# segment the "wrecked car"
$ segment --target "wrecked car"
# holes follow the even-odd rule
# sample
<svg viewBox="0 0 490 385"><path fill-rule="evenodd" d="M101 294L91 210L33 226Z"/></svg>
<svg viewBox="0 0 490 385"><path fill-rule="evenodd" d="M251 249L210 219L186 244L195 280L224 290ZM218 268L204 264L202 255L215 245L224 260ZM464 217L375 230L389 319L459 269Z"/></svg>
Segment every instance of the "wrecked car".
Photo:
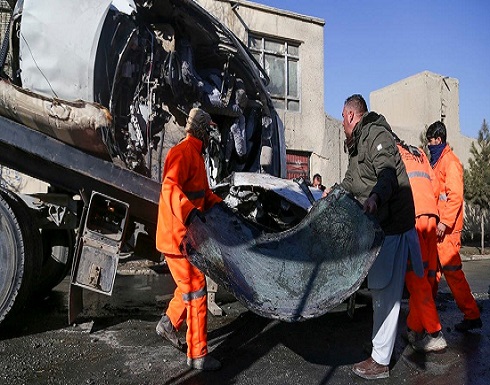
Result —
<svg viewBox="0 0 490 385"><path fill-rule="evenodd" d="M285 171L285 152L283 127L267 91L268 77L242 43L229 30L192 0L96 0L79 2L22 0L17 2L10 25L11 78L0 83L0 113L90 153L157 180L161 178L161 164L166 152L184 136L185 119L189 110L198 106L210 113L220 132L213 140L213 145L208 157L211 184L215 184L233 171L265 172L282 177Z"/></svg>

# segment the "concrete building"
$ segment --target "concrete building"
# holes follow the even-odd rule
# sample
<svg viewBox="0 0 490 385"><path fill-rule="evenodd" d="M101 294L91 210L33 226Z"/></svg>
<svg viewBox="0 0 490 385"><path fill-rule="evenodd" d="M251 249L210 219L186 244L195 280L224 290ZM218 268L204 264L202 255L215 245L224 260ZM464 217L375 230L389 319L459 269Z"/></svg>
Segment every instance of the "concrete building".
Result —
<svg viewBox="0 0 490 385"><path fill-rule="evenodd" d="M468 167L468 160L471 155L469 151L473 139L461 134L459 119L459 80L428 71L424 71L378 90L371 92L370 97L370 109L384 115L399 137L409 143L418 146L422 145L421 138L430 124L438 120L443 121L448 130L447 140L465 167Z"/></svg>
<svg viewBox="0 0 490 385"><path fill-rule="evenodd" d="M339 167L338 144L325 129L324 94L324 20L274 8L247 1L219 0L196 0L196 2L211 13L237 35L252 52L265 69L271 79L269 89L276 107L285 127L286 144L288 157L288 178L299 176L310 178L319 171L323 176L325 184L334 178L326 178L325 172ZM332 137L338 138L338 131Z"/></svg>
<svg viewBox="0 0 490 385"><path fill-rule="evenodd" d="M324 20L266 6L248 1L224 0L195 0L236 34L252 51L272 80L270 90L285 127L288 162L288 178L301 175L310 179L317 172L323 176L323 183L328 186L341 180L347 167L347 157L343 148L344 136L341 121L324 114L324 67L323 42ZM459 120L459 83L457 79L425 71L370 93L370 109L383 114L399 136L409 144L422 145L421 136L432 122L442 120L448 128L448 141L466 168L470 156L469 149L473 139L461 134ZM292 46L295 55L289 56L289 50ZM297 92L292 94L288 89ZM289 68L294 63L293 69Z"/></svg>

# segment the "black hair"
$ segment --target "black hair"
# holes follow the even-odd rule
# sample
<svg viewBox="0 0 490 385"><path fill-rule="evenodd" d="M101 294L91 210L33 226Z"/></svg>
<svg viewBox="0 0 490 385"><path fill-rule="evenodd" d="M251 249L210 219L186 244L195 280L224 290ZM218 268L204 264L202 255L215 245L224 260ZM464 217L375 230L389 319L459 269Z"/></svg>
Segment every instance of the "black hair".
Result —
<svg viewBox="0 0 490 385"><path fill-rule="evenodd" d="M429 140L440 137L442 141L442 143L446 143L447 136L447 132L446 127L443 122L439 121L437 121L433 123L427 128L426 135L426 139Z"/></svg>
<svg viewBox="0 0 490 385"><path fill-rule="evenodd" d="M352 108L357 112L363 114L368 111L366 102L362 95L358 94L354 94L350 96L345 100L344 105L348 105Z"/></svg>

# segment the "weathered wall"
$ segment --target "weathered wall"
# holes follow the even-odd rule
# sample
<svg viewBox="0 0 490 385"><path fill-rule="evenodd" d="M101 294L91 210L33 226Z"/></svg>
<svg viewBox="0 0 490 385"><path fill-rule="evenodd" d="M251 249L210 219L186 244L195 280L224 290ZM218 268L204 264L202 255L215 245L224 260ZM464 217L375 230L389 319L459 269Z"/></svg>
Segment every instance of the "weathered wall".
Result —
<svg viewBox="0 0 490 385"><path fill-rule="evenodd" d="M344 141L345 137L341 121L332 117L327 114L325 117L325 123L326 137L322 145L322 152L317 156L323 156L325 165L319 172L323 177L323 184L328 187L341 181L347 168L348 156L344 150Z"/></svg>
<svg viewBox="0 0 490 385"><path fill-rule="evenodd" d="M421 146L420 136L430 124L438 120L443 121L447 128L447 140L465 167L468 167L468 160L470 156L469 149L473 139L461 134L459 120L459 83L457 79L443 76L428 71L424 71L383 88L372 92L370 96L370 109L383 114L400 138L411 144Z"/></svg>

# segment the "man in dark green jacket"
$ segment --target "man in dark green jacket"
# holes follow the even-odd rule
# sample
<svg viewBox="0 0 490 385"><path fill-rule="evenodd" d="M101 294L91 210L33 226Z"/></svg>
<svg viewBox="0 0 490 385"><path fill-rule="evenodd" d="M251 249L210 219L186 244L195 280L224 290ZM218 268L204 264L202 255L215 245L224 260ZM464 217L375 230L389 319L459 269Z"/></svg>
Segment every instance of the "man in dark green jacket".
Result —
<svg viewBox="0 0 490 385"><path fill-rule="evenodd" d="M384 117L374 112L368 112L366 103L362 95L351 95L345 102L343 110L343 125L346 138L345 145L349 155L348 169L340 185L354 195L363 205L365 212L376 216L385 234L385 240L377 258L368 275L368 286L371 290L373 298L373 330L372 337L373 349L370 358L353 366L354 373L366 379L385 378L389 376L389 364L396 338L398 318L408 257L411 257L412 266L419 277L423 275L423 269L419 244L415 227L415 212L412 194L408 177L389 126Z"/></svg>

